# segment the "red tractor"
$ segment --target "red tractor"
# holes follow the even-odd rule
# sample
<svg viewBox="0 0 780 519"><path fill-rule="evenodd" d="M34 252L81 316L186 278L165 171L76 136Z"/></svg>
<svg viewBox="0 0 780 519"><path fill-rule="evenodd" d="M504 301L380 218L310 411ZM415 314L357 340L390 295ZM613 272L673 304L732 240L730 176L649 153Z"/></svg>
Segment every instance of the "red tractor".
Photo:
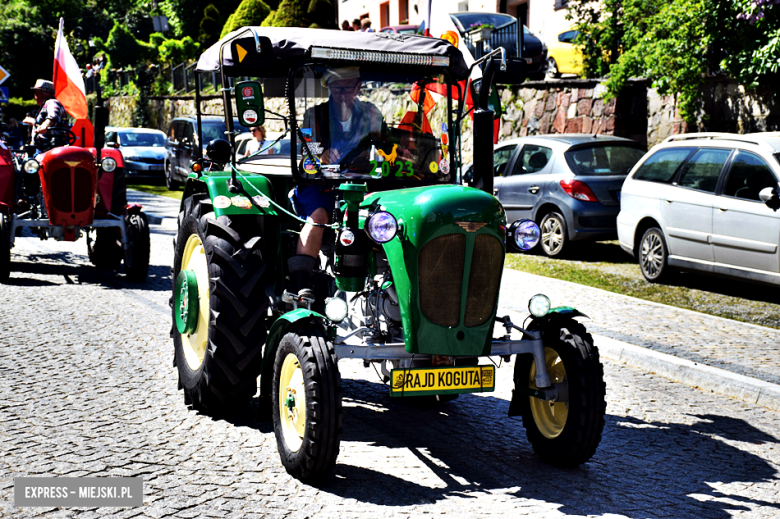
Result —
<svg viewBox="0 0 780 519"><path fill-rule="evenodd" d="M12 150L0 144L0 283L8 280L10 272L10 251L24 227L30 228L33 234L44 240L50 238L62 241L76 241L82 234L86 234L89 258L98 267L117 268L123 261L127 278L134 281L145 281L149 265L150 239L147 217L136 204L127 204L123 168L123 159L120 151L103 147L105 124L97 124L93 138L86 138L83 131L80 139L70 129L50 128L68 136L68 144L43 151L32 146L19 150ZM87 147L76 146L76 141Z"/></svg>

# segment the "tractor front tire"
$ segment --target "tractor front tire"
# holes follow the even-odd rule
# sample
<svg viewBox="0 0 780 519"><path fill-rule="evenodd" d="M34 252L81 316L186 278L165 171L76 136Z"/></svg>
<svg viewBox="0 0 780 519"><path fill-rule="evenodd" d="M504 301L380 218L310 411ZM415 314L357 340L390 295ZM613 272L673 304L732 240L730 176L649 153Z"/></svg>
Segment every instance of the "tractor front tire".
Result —
<svg viewBox="0 0 780 519"><path fill-rule="evenodd" d="M289 474L305 483L319 483L326 479L334 468L339 451L342 428L342 397L341 380L336 361L335 350L331 341L315 326L304 324L283 336L275 355L272 386L272 414L275 434L282 463Z"/></svg>
<svg viewBox="0 0 780 519"><path fill-rule="evenodd" d="M129 280L140 282L145 281L148 273L150 258L150 233L148 221L146 215L142 213L132 214L125 216L125 227L130 248L124 251L125 274Z"/></svg>
<svg viewBox="0 0 780 519"><path fill-rule="evenodd" d="M198 280L194 287L197 291L197 302L190 306L172 304L173 322L172 334L175 352L174 363L178 370L180 388L184 390L185 403L207 414L216 415L234 412L247 405L256 392L262 364L262 348L267 336L266 322L269 300L265 293L266 265L260 247L261 240L254 234L256 230L249 221L227 216L215 218L210 201L206 196L184 200L185 209L179 216L179 230L174 242L175 252L173 274L174 291L183 289L179 280L181 271L189 271ZM182 333L177 326L177 314L185 311L197 312L196 325Z"/></svg>
<svg viewBox="0 0 780 519"><path fill-rule="evenodd" d="M605 421L606 403L605 398L606 388L602 366L591 336L582 325L574 321L567 321L559 328L543 332L547 369L553 383L562 397L558 402L546 401L527 395L528 389L538 389L535 383L536 369L532 355L519 355L516 361L514 379L520 405L520 412L528 439L534 450L544 461L560 467L576 467L588 461L594 454L600 442Z"/></svg>
<svg viewBox="0 0 780 519"><path fill-rule="evenodd" d="M98 228L94 230L94 239L90 233L87 240L88 250L88 256L92 264L99 268L104 268L114 270L118 268L122 261L123 251L120 239L120 234L118 228Z"/></svg>

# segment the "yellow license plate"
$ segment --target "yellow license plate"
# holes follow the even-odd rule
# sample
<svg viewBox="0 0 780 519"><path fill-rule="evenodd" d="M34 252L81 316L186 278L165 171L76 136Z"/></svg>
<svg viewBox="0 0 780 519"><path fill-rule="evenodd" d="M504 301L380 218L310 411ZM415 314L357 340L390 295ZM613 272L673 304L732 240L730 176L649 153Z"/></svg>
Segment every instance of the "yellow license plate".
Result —
<svg viewBox="0 0 780 519"><path fill-rule="evenodd" d="M492 392L495 388L495 366L475 366L428 368L392 369L390 396L413 396L435 394L454 394L480 392Z"/></svg>

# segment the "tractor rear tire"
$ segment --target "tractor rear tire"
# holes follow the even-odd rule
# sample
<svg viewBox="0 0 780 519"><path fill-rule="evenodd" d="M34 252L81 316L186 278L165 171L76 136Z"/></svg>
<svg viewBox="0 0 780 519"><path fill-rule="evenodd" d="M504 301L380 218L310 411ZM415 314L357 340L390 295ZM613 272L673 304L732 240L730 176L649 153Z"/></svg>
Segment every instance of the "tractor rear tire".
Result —
<svg viewBox="0 0 780 519"><path fill-rule="evenodd" d="M90 235L87 240L88 250L88 256L92 264L97 267L114 270L118 268L122 261L123 251L120 238L120 234L117 228L96 228L94 238Z"/></svg>
<svg viewBox="0 0 780 519"><path fill-rule="evenodd" d="M554 384L565 384L568 395L560 401L552 402L525 395L528 389L537 389L534 380L536 371L532 355L521 355L517 357L514 377L515 391L519 391L520 412L528 439L534 450L544 461L560 467L576 467L588 461L594 454L600 442L605 420L606 403L605 398L606 389L602 364L592 338L582 325L572 320L563 323L561 327L542 331L547 361L547 369Z"/></svg>
<svg viewBox="0 0 780 519"><path fill-rule="evenodd" d="M282 338L276 352L273 369L272 392L272 414L275 434L282 463L289 474L305 483L319 483L326 479L334 469L339 451L343 420L341 380L333 344L316 326L304 324L296 327Z"/></svg>
<svg viewBox="0 0 780 519"><path fill-rule="evenodd" d="M10 275L11 264L10 259L10 226L8 218L5 214L0 214L0 283L4 284L8 282Z"/></svg>
<svg viewBox="0 0 780 519"><path fill-rule="evenodd" d="M148 273L150 258L150 233L148 221L146 215L142 213L132 214L125 216L125 227L130 248L124 251L124 255L125 273L128 279L139 282L145 281Z"/></svg>
<svg viewBox="0 0 780 519"><path fill-rule="evenodd" d="M173 327L171 333L175 348L174 365L178 368L180 388L184 390L185 404L210 415L228 414L246 406L255 394L262 363L262 349L267 337L266 320L269 302L266 290L267 265L263 257L255 226L247 225L255 221L227 216L215 218L209 198L197 196L184 201L184 210L179 216L179 230L174 242L175 255L172 276L175 291L177 287L177 278L182 268L196 273L199 302L197 327L190 333L180 333L176 325L176 313L181 310L172 304Z"/></svg>

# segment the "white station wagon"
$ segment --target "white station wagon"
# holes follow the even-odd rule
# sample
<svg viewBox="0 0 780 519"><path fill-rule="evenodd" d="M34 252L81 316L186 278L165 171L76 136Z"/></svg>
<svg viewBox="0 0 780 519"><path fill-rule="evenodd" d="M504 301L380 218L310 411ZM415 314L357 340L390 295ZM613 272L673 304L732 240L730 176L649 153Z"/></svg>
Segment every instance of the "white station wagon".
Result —
<svg viewBox="0 0 780 519"><path fill-rule="evenodd" d="M672 136L651 150L636 164L622 186L621 209L617 219L618 236L621 247L638 259L644 277L651 282L661 281L674 269L697 271L780 286L780 132L741 135L706 133Z"/></svg>

